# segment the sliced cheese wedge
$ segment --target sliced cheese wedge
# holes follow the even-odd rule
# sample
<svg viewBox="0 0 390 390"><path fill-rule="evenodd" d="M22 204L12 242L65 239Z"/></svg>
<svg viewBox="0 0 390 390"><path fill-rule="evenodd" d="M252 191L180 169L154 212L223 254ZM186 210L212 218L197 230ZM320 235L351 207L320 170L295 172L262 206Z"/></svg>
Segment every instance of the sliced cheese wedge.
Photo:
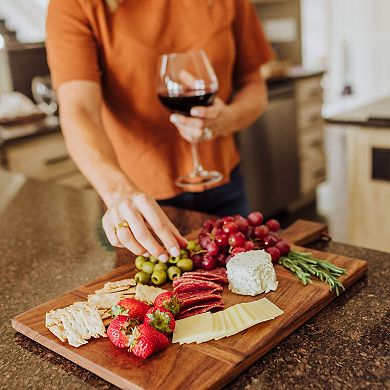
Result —
<svg viewBox="0 0 390 390"><path fill-rule="evenodd" d="M206 312L198 315L193 316L180 320L176 321L175 331L174 332L172 342L174 343L179 342L180 344L187 343L195 342L198 340L206 338L212 334L212 318L210 312Z"/></svg>

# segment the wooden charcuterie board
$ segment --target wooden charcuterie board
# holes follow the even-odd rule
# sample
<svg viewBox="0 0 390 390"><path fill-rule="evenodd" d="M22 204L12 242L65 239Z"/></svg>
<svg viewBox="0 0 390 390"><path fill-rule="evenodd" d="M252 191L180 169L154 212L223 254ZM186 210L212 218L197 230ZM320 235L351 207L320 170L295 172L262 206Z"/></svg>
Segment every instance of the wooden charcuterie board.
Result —
<svg viewBox="0 0 390 390"><path fill-rule="evenodd" d="M55 298L12 319L12 326L17 331L121 388L126 389L197 389L220 388L230 381L336 298L335 294L329 292L327 285L316 281L311 285L305 286L287 270L279 265L275 266L279 286L277 291L268 293L266 297L283 310L284 314L273 320L256 325L234 336L204 343L183 345L173 344L163 351L143 361L124 350L114 347L107 338L93 339L83 346L75 348L63 343L45 328L45 312L69 305L76 301L85 300L87 295L102 287L105 282L129 278L136 272L133 263L118 268L109 273L74 290ZM340 278L347 289L367 272L367 261L311 250L315 256L325 259L339 266L347 269L347 275ZM326 225L300 220L289 227L281 235L291 243L304 245L317 239L326 231ZM245 297L233 294L226 288L223 293L223 301L227 307L240 302L249 302L265 296ZM306 250L297 245L295 249ZM163 287L170 288L169 284Z"/></svg>

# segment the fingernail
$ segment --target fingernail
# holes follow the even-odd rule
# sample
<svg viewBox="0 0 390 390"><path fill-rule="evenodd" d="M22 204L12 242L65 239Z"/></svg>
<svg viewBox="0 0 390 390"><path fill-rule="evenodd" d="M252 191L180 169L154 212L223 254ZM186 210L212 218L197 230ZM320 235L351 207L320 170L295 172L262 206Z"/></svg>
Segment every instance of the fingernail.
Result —
<svg viewBox="0 0 390 390"><path fill-rule="evenodd" d="M164 254L163 254L159 256L158 259L163 262L164 262L164 263L168 261L168 256Z"/></svg>
<svg viewBox="0 0 390 390"><path fill-rule="evenodd" d="M175 114L173 114L170 116L170 120L172 123L176 123L178 118L177 117Z"/></svg>
<svg viewBox="0 0 390 390"><path fill-rule="evenodd" d="M172 247L169 251L169 252L172 256L176 257L180 255L180 252L178 248L174 247Z"/></svg>
<svg viewBox="0 0 390 390"><path fill-rule="evenodd" d="M200 111L198 109L192 108L194 109L191 109L190 113L191 115L196 116L200 115Z"/></svg>
<svg viewBox="0 0 390 390"><path fill-rule="evenodd" d="M150 253L146 252L143 254L143 257L150 257Z"/></svg>

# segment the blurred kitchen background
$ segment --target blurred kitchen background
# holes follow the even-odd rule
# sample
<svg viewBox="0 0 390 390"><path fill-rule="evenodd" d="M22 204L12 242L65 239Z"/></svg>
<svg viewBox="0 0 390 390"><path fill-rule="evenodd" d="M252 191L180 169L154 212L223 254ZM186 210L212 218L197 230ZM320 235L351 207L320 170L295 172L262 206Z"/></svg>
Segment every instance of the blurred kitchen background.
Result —
<svg viewBox="0 0 390 390"><path fill-rule="evenodd" d="M277 60L261 70L269 86L270 105L264 116L237 137L243 160L243 170L252 208L262 210L266 216L279 216L284 226L299 217L327 222L333 240L390 252L390 0L252 0L277 55ZM67 153L59 126L55 96L51 88L44 44L46 11L49 0L0 0L0 169L16 172L38 180L49 180L61 185L92 190Z"/></svg>

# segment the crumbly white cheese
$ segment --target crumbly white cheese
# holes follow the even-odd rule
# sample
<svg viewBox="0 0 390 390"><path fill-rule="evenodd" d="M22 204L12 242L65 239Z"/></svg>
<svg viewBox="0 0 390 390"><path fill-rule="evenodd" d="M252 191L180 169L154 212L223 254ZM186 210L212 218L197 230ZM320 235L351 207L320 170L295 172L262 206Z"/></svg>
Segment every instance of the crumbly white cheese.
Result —
<svg viewBox="0 0 390 390"><path fill-rule="evenodd" d="M278 283L276 279L275 271L272 263L271 256L263 250L254 250L246 252L239 253L229 260L227 264L227 272L229 284L229 289L233 292L237 294L254 296L263 293L267 293L272 290L273 291L277 290Z"/></svg>

